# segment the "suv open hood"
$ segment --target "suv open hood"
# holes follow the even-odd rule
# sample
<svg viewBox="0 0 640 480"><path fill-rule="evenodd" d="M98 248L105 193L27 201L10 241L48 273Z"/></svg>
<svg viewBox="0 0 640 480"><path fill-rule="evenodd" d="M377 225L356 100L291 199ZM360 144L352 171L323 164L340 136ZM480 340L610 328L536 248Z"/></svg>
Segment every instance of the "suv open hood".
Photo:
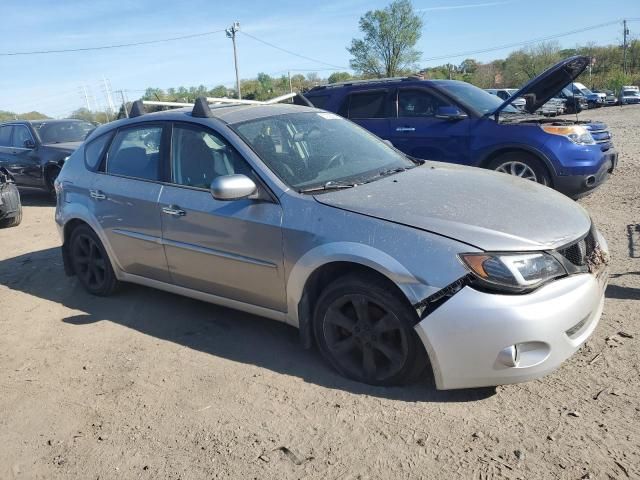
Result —
<svg viewBox="0 0 640 480"><path fill-rule="evenodd" d="M427 161L425 165L352 188L315 195L316 201L329 206L408 226L452 238L484 250L499 251L535 251L553 249L563 246L585 235L591 227L591 221L586 211L573 201L558 192L531 181L483 169Z"/></svg>
<svg viewBox="0 0 640 480"><path fill-rule="evenodd" d="M514 100L520 97L529 98L525 107L525 111L532 114L541 107L565 87L570 84L586 69L590 62L590 58L586 56L573 56L561 61L538 76L531 80L495 110L491 115L497 115L507 106L513 103Z"/></svg>

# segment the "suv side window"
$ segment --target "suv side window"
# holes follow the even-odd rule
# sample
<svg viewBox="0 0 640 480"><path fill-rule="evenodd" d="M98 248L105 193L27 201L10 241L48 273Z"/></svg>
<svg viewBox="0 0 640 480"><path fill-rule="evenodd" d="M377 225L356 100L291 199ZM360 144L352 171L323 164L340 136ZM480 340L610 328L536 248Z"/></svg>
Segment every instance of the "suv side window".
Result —
<svg viewBox="0 0 640 480"><path fill-rule="evenodd" d="M117 133L107 155L106 172L112 174L149 180L159 180L160 150L162 131L162 126L152 126L140 125L136 127L121 130Z"/></svg>
<svg viewBox="0 0 640 480"><path fill-rule="evenodd" d="M446 105L444 102L427 91L415 89L401 89L398 94L398 117L432 117L436 114L438 107Z"/></svg>
<svg viewBox="0 0 640 480"><path fill-rule="evenodd" d="M11 134L13 127L10 125L6 125L4 126L0 126L0 147L9 147L10 145L11 138Z"/></svg>
<svg viewBox="0 0 640 480"><path fill-rule="evenodd" d="M27 127L23 125L13 125L13 135L12 146L15 148L25 148L25 141L33 141L32 136Z"/></svg>
<svg viewBox="0 0 640 480"><path fill-rule="evenodd" d="M347 115L349 119L355 119L386 118L385 105L387 97L387 90L380 90L358 93L353 93L347 98L348 106L348 110Z"/></svg>
<svg viewBox="0 0 640 480"><path fill-rule="evenodd" d="M251 175L251 168L232 146L221 137L209 131L198 127L181 125L174 125L172 136L172 163L171 170L173 183L180 185L209 189L212 181L219 176L235 174Z"/></svg>

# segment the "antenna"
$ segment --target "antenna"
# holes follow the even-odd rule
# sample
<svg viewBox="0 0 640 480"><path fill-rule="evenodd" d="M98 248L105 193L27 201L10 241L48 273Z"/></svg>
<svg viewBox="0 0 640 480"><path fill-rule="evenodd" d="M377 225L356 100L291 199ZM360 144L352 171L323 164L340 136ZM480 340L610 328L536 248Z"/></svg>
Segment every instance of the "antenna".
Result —
<svg viewBox="0 0 640 480"><path fill-rule="evenodd" d="M195 102L192 112L192 117L203 118L209 118L213 116L213 115L207 101L206 97L198 97Z"/></svg>
<svg viewBox="0 0 640 480"><path fill-rule="evenodd" d="M133 102L131 109L129 113L129 118L132 118L140 116L145 114L146 112L143 102L140 100L136 100L138 101Z"/></svg>

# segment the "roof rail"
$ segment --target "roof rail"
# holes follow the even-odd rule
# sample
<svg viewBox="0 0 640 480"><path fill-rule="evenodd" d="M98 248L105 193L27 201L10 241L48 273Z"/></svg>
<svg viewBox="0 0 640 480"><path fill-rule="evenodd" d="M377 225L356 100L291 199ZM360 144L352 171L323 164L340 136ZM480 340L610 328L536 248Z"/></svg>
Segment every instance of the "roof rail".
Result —
<svg viewBox="0 0 640 480"><path fill-rule="evenodd" d="M324 85L317 86L312 88L311 91L324 89L329 88L345 86L356 85L369 84L382 83L392 81L401 81L420 80L420 78L415 76L410 76L406 77L389 77L373 79L357 80L350 80L342 82L338 82Z"/></svg>

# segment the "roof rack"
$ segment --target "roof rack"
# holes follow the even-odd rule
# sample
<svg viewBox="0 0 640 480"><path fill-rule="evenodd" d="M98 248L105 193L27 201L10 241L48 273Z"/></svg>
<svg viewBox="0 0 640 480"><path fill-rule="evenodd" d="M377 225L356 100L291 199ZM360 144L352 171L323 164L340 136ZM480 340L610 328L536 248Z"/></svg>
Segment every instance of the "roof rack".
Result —
<svg viewBox="0 0 640 480"><path fill-rule="evenodd" d="M133 102L129 116L131 118L146 114L145 105L156 106L162 106L178 108L183 107L193 107L192 116L206 118L212 116L210 105L271 105L282 102L286 100L293 99L295 104L309 106L313 107L313 104L301 94L293 92L264 101L246 100L212 97L198 97L195 103L179 102L156 101L138 100Z"/></svg>
<svg viewBox="0 0 640 480"><path fill-rule="evenodd" d="M389 77L372 79L358 80L348 80L343 82L339 82L313 87L310 91L320 90L329 88L356 85L371 84L388 82L393 81L405 81L418 80L422 79L418 76L408 76L406 77Z"/></svg>

